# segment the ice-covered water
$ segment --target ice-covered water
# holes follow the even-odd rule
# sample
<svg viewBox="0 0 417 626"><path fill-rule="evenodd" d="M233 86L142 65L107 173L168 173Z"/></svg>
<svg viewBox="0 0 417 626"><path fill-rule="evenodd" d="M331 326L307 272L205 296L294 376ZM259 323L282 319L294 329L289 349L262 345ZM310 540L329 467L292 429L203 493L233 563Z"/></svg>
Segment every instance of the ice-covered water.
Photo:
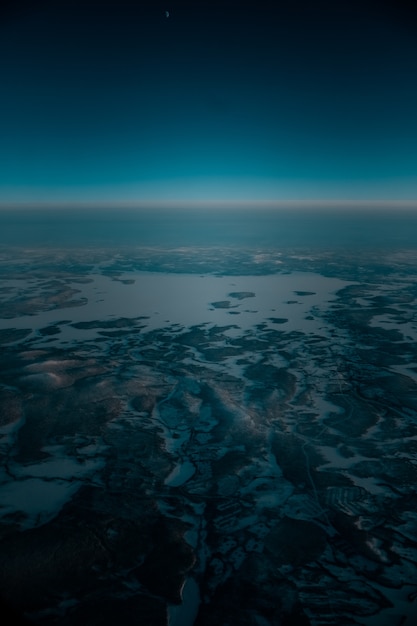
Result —
<svg viewBox="0 0 417 626"><path fill-rule="evenodd" d="M97 336L98 329L78 329L70 325L77 322L108 321L122 317L131 319L141 317L140 324L149 330L171 326L176 324L185 328L201 324L225 326L236 325L242 329L248 329L260 323L287 331L298 330L307 333L319 332L323 325L321 320L310 315L312 307L324 307L334 298L337 291L351 283L336 278L326 277L318 274L298 272L265 276L222 276L168 273L138 272L121 275L116 280L101 274L89 275L91 282L83 284L76 282L70 285L78 290L75 299L85 299L85 304L41 312L34 315L24 315L11 319L0 318L0 328L26 328L37 330L63 320L71 321L61 325L60 341L92 339ZM254 293L254 297L238 299L229 294L248 291ZM229 307L220 307L215 303L229 301ZM134 282L126 285L124 278ZM19 288L24 291L24 280Z"/></svg>

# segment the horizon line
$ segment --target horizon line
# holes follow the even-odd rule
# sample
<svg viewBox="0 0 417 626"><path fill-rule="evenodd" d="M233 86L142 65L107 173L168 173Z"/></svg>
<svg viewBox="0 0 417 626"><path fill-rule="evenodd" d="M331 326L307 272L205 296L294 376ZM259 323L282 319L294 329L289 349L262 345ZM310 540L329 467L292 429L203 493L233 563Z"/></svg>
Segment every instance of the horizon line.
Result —
<svg viewBox="0 0 417 626"><path fill-rule="evenodd" d="M391 199L332 199L324 198L276 200L258 200L254 199L242 200L221 199L205 200L189 199L159 200L106 200L102 201L96 200L59 200L31 201L27 200L19 201L0 201L0 210L10 210L31 209L35 210L48 209L99 209L106 210L129 209L135 210L156 209L182 209L237 208L248 209L263 208L267 209L302 208L321 208L325 209L332 208L348 209L361 208L388 209L392 208L417 209L417 200Z"/></svg>

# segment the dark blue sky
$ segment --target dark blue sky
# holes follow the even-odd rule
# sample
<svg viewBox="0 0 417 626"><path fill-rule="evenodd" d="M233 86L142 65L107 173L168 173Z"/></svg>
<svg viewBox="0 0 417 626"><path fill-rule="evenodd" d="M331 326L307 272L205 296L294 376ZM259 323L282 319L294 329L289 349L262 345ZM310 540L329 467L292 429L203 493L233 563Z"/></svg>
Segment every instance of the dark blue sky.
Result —
<svg viewBox="0 0 417 626"><path fill-rule="evenodd" d="M417 21L402 2L311 1L263 2L200 1L188 2L100 2L72 0L34 1L26 3L10 2L0 16L0 203L58 201L122 202L240 200L338 199L417 200Z"/></svg>

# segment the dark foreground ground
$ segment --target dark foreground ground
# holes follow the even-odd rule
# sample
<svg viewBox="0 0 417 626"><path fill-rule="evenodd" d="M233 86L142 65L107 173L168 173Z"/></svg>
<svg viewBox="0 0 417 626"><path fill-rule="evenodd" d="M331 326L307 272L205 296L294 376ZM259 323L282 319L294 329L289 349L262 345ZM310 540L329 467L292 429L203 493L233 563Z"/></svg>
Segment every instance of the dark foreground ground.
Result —
<svg viewBox="0 0 417 626"><path fill-rule="evenodd" d="M231 249L67 250L3 249L0 256L0 451L0 587L4 604L34 624L102 626L112 625L183 626L393 625L412 624L417 617L417 461L417 293L416 254L412 251L349 253L305 250L261 251ZM128 290L140 289L142 271L154 271L155 286L163 273L230 277L231 286L238 275L295 277L290 296L271 293L269 316L259 320L260 295L256 288L227 291L207 300L207 315L222 315L220 324L201 319L189 325L150 316L139 308L113 317L97 304L89 319L74 318L92 304L86 294L98 274ZM341 281L326 300L315 301L317 276ZM311 274L311 289L301 289L298 272Z"/></svg>

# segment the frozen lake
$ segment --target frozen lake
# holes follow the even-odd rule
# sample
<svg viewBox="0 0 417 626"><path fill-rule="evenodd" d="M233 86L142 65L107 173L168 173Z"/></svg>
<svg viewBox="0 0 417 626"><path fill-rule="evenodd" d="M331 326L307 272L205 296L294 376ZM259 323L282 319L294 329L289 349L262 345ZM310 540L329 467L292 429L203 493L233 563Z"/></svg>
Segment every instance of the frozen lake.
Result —
<svg viewBox="0 0 417 626"><path fill-rule="evenodd" d="M335 278L326 277L319 274L298 272L263 276L223 276L165 273L140 272L124 274L114 278L99 274L88 274L89 283L69 282L69 286L77 290L74 300L84 300L86 304L39 312L34 315L25 315L11 319L0 318L0 328L27 328L35 331L64 320L59 337L53 340L66 341L96 337L97 329L75 329L70 323L98 321L107 322L123 317L132 319L142 317L140 324L149 330L175 325L187 327L203 324L218 325L236 325L243 331L261 323L287 331L318 332L323 323L310 315L313 307L324 309L339 290L351 283ZM35 298L39 294L32 280L28 285L23 281L13 281L12 287L22 293L28 289Z"/></svg>

